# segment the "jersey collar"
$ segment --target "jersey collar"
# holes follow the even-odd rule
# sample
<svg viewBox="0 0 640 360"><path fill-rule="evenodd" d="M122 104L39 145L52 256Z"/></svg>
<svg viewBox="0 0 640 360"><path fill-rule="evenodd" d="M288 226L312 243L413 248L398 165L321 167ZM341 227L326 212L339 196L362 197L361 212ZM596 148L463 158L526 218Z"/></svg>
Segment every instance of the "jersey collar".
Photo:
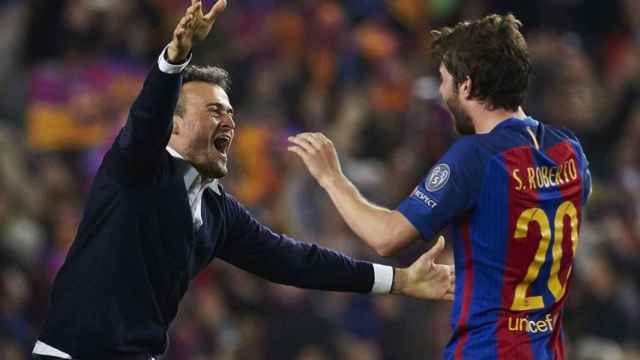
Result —
<svg viewBox="0 0 640 360"><path fill-rule="evenodd" d="M540 124L539 123L538 121L529 116L527 116L527 117L523 119L513 118L509 118L501 122L496 126L494 127L493 131L499 128L510 126L525 126L536 127Z"/></svg>

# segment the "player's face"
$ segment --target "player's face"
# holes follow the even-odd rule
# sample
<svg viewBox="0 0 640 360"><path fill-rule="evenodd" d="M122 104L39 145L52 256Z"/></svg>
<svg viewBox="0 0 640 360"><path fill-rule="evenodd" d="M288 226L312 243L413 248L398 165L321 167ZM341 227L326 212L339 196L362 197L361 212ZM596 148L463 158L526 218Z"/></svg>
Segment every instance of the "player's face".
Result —
<svg viewBox="0 0 640 360"><path fill-rule="evenodd" d="M203 176L210 178L221 178L228 173L227 163L230 147L233 140L235 129L235 123L233 119L233 111L227 94L220 86L198 81L194 81L184 84L181 91L182 103L184 108L182 119L178 119L180 136L184 138L183 156L191 162Z"/></svg>
<svg viewBox="0 0 640 360"><path fill-rule="evenodd" d="M471 119L465 111L461 104L460 92L455 86L453 77L446 68L444 64L440 64L439 70L441 77L441 82L439 90L440 94L453 116L455 130L459 133L465 135L476 133Z"/></svg>

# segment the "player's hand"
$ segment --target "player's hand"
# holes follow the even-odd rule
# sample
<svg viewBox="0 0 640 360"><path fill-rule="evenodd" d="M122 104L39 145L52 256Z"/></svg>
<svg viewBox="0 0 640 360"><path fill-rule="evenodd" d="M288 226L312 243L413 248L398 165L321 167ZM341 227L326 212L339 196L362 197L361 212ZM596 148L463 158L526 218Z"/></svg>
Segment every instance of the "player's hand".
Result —
<svg viewBox="0 0 640 360"><path fill-rule="evenodd" d="M322 187L326 187L326 185L343 175L336 150L331 140L321 133L301 133L288 138L290 143L288 150L298 155L303 161L309 171Z"/></svg>
<svg viewBox="0 0 640 360"><path fill-rule="evenodd" d="M227 0L218 0L206 14L203 11L202 0L192 0L190 5L174 30L173 37L167 50L167 55L169 62L176 64L181 63L186 59L192 48L194 42L200 41L206 38L210 32L219 14L226 8Z"/></svg>
<svg viewBox="0 0 640 360"><path fill-rule="evenodd" d="M445 247L444 237L440 236L436 244L409 267L405 269L396 268L394 275L394 279L392 293L397 293L420 299L447 300L453 300L455 287L455 271L453 266L449 265L435 263L435 260Z"/></svg>

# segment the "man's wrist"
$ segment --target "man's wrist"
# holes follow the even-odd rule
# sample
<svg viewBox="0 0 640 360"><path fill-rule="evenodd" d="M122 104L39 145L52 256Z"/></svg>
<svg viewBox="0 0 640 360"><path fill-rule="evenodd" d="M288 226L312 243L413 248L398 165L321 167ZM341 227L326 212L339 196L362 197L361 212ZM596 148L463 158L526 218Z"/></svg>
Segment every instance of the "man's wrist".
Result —
<svg viewBox="0 0 640 360"><path fill-rule="evenodd" d="M341 174L326 177L321 181L319 181L319 185L326 191L330 193L339 189L344 188L347 183L347 180L345 176Z"/></svg>
<svg viewBox="0 0 640 360"><path fill-rule="evenodd" d="M179 51L176 45L172 41L166 48L165 58L170 64L177 65L184 63L191 52L190 50Z"/></svg>
<svg viewBox="0 0 640 360"><path fill-rule="evenodd" d="M403 294L405 288L408 281L408 270L403 268L394 268L393 276L393 280L392 284L391 293L396 294Z"/></svg>
<svg viewBox="0 0 640 360"><path fill-rule="evenodd" d="M189 53L187 57L180 63L175 64L175 63L170 62L169 55L167 55L170 49L171 45L172 44L168 44L163 50L158 59L158 66L161 71L165 73L172 74L176 74L181 72L184 70L191 60L191 53Z"/></svg>

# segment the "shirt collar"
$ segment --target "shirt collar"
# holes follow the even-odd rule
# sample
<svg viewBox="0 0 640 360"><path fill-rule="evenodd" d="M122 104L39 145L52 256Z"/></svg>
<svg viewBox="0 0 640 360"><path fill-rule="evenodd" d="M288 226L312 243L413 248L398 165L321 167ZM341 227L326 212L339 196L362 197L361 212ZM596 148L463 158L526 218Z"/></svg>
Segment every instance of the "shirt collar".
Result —
<svg viewBox="0 0 640 360"><path fill-rule="evenodd" d="M496 125L492 131L499 128L509 126L524 126L537 127L539 123L538 122L538 121L529 116L528 116L523 119L513 118L508 118Z"/></svg>
<svg viewBox="0 0 640 360"><path fill-rule="evenodd" d="M188 192L194 185L196 186L207 187L213 190L217 195L221 195L221 191L218 179L213 179L204 181L203 177L199 175L198 171L188 162L175 150L169 146L166 146L166 150L172 157L183 160L184 168L183 177L186 188Z"/></svg>

